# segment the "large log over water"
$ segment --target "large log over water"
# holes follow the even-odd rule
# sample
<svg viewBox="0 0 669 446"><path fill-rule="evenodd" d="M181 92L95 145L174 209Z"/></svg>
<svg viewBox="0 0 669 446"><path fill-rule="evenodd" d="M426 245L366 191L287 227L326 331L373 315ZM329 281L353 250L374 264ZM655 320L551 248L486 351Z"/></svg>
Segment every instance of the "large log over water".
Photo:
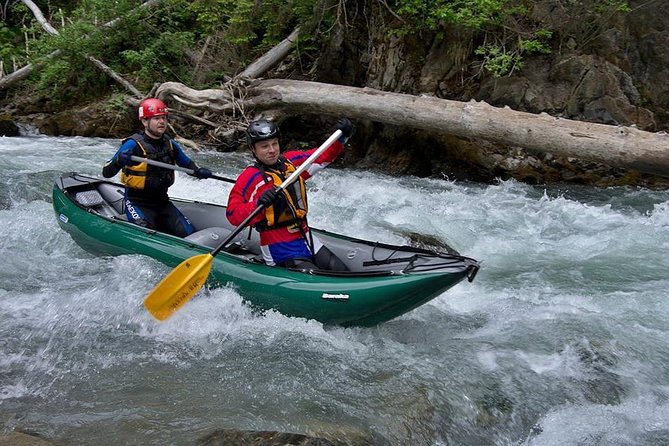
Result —
<svg viewBox="0 0 669 446"><path fill-rule="evenodd" d="M278 110L288 114L313 113L317 114L340 115L467 138L480 138L496 143L538 152L544 152L607 164L614 167L636 170L640 172L669 177L669 134L642 131L633 127L603 125L553 117L543 113L539 115L495 107L483 102L461 102L429 97L386 92L368 88L360 88L296 80L273 79L253 81L245 87L227 85L220 89L195 90L179 83L164 83L156 90L156 95L164 99L173 99L191 107L227 114L252 110L256 113L266 110Z"/></svg>

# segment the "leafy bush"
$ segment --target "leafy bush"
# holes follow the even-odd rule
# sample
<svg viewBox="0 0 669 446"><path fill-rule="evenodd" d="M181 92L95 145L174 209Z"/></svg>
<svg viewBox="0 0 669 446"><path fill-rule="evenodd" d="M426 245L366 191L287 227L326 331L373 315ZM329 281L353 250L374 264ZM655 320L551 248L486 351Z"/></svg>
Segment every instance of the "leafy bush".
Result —
<svg viewBox="0 0 669 446"><path fill-rule="evenodd" d="M12 57L22 56L21 62L44 62L48 67L35 75L34 84L39 90L52 96L58 95L66 83L76 87L82 97L93 97L107 92L113 83L85 59L85 55L93 55L142 90L148 91L154 83L175 80L187 83L193 81L193 68L198 62L186 56L185 49L197 58L199 49L206 46L212 39L234 52L236 47L244 50L237 53L253 57L279 42L297 26L316 35L319 22L328 13L325 9L319 14L314 14L319 0L267 0L259 3L254 0L164 0L157 6L142 9L138 0L82 0L74 2L51 1L41 5L44 14L59 31L60 36L52 36L45 33L27 8L19 2L16 6L11 27L3 23L0 29L3 44L0 48L0 57L7 62ZM118 17L123 18L112 28L104 28L100 26ZM43 57L57 50L62 51L56 61ZM21 41L25 32L31 36L27 51ZM230 63L227 68L234 71L239 64ZM218 72L221 68L214 66L211 71Z"/></svg>
<svg viewBox="0 0 669 446"><path fill-rule="evenodd" d="M535 2L518 0L397 0L394 2L397 12L405 22L394 31L401 34L414 33L418 34L427 30L439 32L450 26L461 27L474 31L476 38L480 43L474 50L474 55L480 57L480 65L483 70L496 77L508 75L523 68L525 56L537 54L550 54L552 50L551 42L558 29L546 29L544 24L533 21L530 16L530 12ZM571 33L580 37L578 44L586 45L598 35L602 33L605 25L618 13L630 12L626 0L558 0L555 5L570 11L569 16L580 18L573 21L573 26L582 28L581 33Z"/></svg>
<svg viewBox="0 0 669 446"><path fill-rule="evenodd" d="M46 34L22 2L14 2L0 27L0 57L7 68L13 58L20 63L43 61L48 67L35 75L33 81L39 89L52 95L65 94L65 85L75 86L80 96L88 98L106 94L114 83L84 58L93 55L142 90L147 92L154 83L175 80L205 88L226 75L234 75L236 70L284 38L298 25L302 29L298 49L313 51L316 59L321 37L326 37L337 21L342 21L343 8L353 9L359 5L352 0L224 0L164 0L152 8L140 7L140 0L75 0L38 1L44 14L60 33L57 37ZM481 70L495 76L505 76L522 69L526 56L548 53L559 47L558 24L548 26L532 19L530 12L536 3L528 0L385 0L381 2L402 21L392 31L399 34L419 34L426 31L439 33L453 27L471 31L474 37L474 56L478 57ZM564 24L570 37L582 45L591 44L615 15L630 9L624 0L556 0L556 4L583 19ZM101 28L103 24L118 17L123 18L112 28ZM59 49L62 55L52 60L43 57ZM199 76L197 70L209 74Z"/></svg>

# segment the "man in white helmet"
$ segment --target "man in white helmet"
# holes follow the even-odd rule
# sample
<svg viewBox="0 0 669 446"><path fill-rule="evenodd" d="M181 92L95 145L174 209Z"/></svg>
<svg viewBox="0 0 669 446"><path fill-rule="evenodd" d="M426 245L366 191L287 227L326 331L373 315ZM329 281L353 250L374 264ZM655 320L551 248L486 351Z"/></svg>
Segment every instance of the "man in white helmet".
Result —
<svg viewBox="0 0 669 446"><path fill-rule="evenodd" d="M307 199L305 181L335 160L344 151L344 145L353 132L353 124L346 118L340 118L335 127L342 131L342 136L320 155L301 175L299 179L282 191L278 188L316 149L304 151L288 151L282 154L279 141L280 133L278 126L271 121L259 120L250 123L246 132L247 142L256 162L245 169L238 178L229 195L226 215L232 225L239 225L259 206L266 207L250 223L260 234L260 245L266 264L293 268L310 269L346 270L346 266L316 238L312 236L307 223Z"/></svg>

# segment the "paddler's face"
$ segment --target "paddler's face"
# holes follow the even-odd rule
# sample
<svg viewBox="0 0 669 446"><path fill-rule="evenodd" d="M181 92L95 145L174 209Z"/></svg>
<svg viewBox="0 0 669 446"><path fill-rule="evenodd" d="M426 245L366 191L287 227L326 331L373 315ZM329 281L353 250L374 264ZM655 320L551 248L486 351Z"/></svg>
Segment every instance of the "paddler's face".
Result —
<svg viewBox="0 0 669 446"><path fill-rule="evenodd" d="M150 136L159 139L165 132L167 128L167 115L157 116L142 120L145 127L145 132Z"/></svg>
<svg viewBox="0 0 669 446"><path fill-rule="evenodd" d="M274 165L278 160L280 153L280 147L278 138L272 138L273 139L263 140L265 141L255 142L253 152L256 158L262 163L266 165Z"/></svg>

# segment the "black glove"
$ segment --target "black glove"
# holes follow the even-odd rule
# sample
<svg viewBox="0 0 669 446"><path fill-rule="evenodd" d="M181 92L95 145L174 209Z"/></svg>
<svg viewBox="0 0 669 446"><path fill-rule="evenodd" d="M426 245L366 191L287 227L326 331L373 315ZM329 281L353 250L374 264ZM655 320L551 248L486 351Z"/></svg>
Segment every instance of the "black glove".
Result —
<svg viewBox="0 0 669 446"><path fill-rule="evenodd" d="M123 151L117 156L118 163L121 167L126 166L131 166L139 164L139 163L132 160L131 157L133 156L133 152L131 151Z"/></svg>
<svg viewBox="0 0 669 446"><path fill-rule="evenodd" d="M268 190L263 193L257 201L257 206L268 207L278 199L281 195L281 190L277 187Z"/></svg>
<svg viewBox="0 0 669 446"><path fill-rule="evenodd" d="M343 137L347 139L352 135L353 131L353 125L349 119L345 117L341 117L337 122L337 123L335 128L341 130L342 134Z"/></svg>
<svg viewBox="0 0 669 446"><path fill-rule="evenodd" d="M194 176L198 178L199 179L205 179L213 177L212 176L212 172L208 169L203 167L199 167L194 169Z"/></svg>

